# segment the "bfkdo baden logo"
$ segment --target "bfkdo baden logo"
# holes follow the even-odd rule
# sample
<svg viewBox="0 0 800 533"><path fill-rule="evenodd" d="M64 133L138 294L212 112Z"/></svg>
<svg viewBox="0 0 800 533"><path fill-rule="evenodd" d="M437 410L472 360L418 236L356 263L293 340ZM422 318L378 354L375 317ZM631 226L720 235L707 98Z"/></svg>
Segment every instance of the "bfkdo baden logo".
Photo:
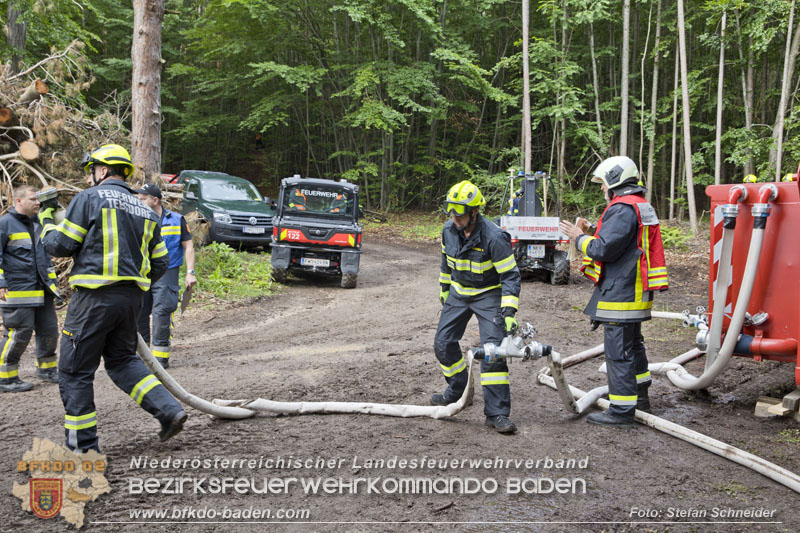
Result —
<svg viewBox="0 0 800 533"><path fill-rule="evenodd" d="M37 516L44 519L49 519L55 517L61 509L62 505L62 495L63 479L37 479L35 478L30 480L30 506L33 513Z"/></svg>
<svg viewBox="0 0 800 533"><path fill-rule="evenodd" d="M73 525L79 528L83 526L85 516L84 512L86 504L111 490L105 475L107 465L105 456L93 450L79 455L62 446L45 439L34 438L32 447L23 456L22 460L17 461L16 470L19 474L26 473L30 476L27 483L21 483L14 481L12 489L14 496L21 500L21 510L32 513L42 519L50 519L60 516ZM14 520L12 516L10 521L5 517L1 523L6 526L12 525Z"/></svg>

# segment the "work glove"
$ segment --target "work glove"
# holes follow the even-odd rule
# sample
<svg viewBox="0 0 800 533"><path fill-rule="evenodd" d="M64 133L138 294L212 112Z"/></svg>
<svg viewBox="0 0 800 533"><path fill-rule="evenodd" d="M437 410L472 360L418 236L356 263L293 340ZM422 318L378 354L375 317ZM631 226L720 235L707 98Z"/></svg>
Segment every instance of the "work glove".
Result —
<svg viewBox="0 0 800 533"><path fill-rule="evenodd" d="M506 333L513 335L518 329L518 325L517 321L515 317L516 311L514 308L508 307L504 307L501 311L504 318L504 322Z"/></svg>
<svg viewBox="0 0 800 533"><path fill-rule="evenodd" d="M444 305L449 295L449 289L447 290L443 290L440 292L439 299L442 305Z"/></svg>
<svg viewBox="0 0 800 533"><path fill-rule="evenodd" d="M58 197L54 197L41 202L40 208L40 212L43 209L51 208L55 209L59 207L58 201Z"/></svg>
<svg viewBox="0 0 800 533"><path fill-rule="evenodd" d="M39 210L38 215L38 219L41 225L43 226L48 223L53 223L53 217L54 207L47 207Z"/></svg>

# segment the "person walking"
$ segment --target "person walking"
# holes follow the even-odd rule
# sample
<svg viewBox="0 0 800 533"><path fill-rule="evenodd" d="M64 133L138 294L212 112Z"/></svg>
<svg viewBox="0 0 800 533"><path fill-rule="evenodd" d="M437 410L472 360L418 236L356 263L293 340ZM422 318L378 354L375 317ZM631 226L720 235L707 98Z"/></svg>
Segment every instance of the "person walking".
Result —
<svg viewBox="0 0 800 533"><path fill-rule="evenodd" d="M141 202L125 181L135 169L127 150L117 144L108 144L83 157L81 167L88 172L91 187L77 194L69 205L63 222L57 225L53 221L51 208L41 209L38 216L44 227L41 238L48 253L60 257L73 257L74 263L68 282L75 291L70 301L60 343L59 386L65 413L65 446L74 451L99 450L93 380L102 357L110 379L140 406L160 421L159 439L165 441L181 431L188 417L180 405L136 355L137 341L136 326L144 292L167 271L169 260L167 250L162 240L155 213Z"/></svg>
<svg viewBox="0 0 800 533"><path fill-rule="evenodd" d="M443 227L440 278L440 300L443 306L434 342L434 349L447 383L446 391L431 396L432 405L446 405L457 402L467 386L466 363L458 344L472 315L477 317L482 344L491 343L499 344L506 335L514 332L517 326L515 315L518 308L521 278L512 250L509 235L480 214L480 207L486 203L478 187L468 181L462 181L450 189L444 202L444 210L451 218ZM485 425L505 434L515 433L517 427L509 418L511 405L508 367L505 361L501 358L493 362L481 361L481 383L483 387Z"/></svg>

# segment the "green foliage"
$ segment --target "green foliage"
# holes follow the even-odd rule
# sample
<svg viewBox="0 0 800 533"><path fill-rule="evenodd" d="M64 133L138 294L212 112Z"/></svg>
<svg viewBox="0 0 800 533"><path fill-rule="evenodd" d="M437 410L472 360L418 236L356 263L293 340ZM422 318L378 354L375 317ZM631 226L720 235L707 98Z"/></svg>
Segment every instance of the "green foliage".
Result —
<svg viewBox="0 0 800 533"><path fill-rule="evenodd" d="M222 243L213 243L197 250L195 267L198 280L196 291L199 298L208 297L221 298L237 300L258 297L268 295L274 292L269 255L265 254L254 254L236 251L226 244Z"/></svg>
<svg viewBox="0 0 800 533"><path fill-rule="evenodd" d="M318 0L312 3L271 0L168 0L163 22L161 91L163 171L197 168L232 172L274 190L283 176L298 174L355 181L361 185L365 206L391 210L435 207L448 186L460 179L474 179L486 192L490 211L499 212L507 166L520 166L522 58L519 3L496 0ZM600 159L619 152L621 93L619 57L622 36L620 0L542 0L531 11L530 59L533 166L556 174L565 211L596 217L605 205L598 191L580 178ZM774 179L770 167L771 131L779 96L789 12L786 0L743 1L693 0L687 2L693 166L697 204L707 202L701 187L713 181L717 71L720 46L726 47L723 147L725 175L738 182L746 165L753 165L762 179ZM0 0L0 23L11 5L20 11L27 26L27 44L21 58L27 66L79 37L87 44L95 82L89 89L60 87L63 78L40 71L55 94L70 94L71 102L93 105L92 117L109 107L129 121L133 12L131 4L100 0ZM672 135L676 15L673 3L663 3L660 44L655 48L655 3L633 3L628 152L643 167L649 139L656 142L655 194L667 196ZM787 115L782 173L794 170L800 157L800 108L794 107ZM754 73L753 126L746 128L741 82L750 64ZM655 52L661 57L655 117L648 108ZM723 8L729 12L726 38L721 38L718 26ZM595 114L594 65L597 72L599 118ZM0 48L0 62L10 59L11 48ZM261 134L264 147L255 148L255 133ZM681 169L682 146L675 155Z"/></svg>
<svg viewBox="0 0 800 533"><path fill-rule="evenodd" d="M780 431L780 436L777 442L782 442L791 444L800 445L800 429L794 428L788 428Z"/></svg>
<svg viewBox="0 0 800 533"><path fill-rule="evenodd" d="M690 232L678 226L670 226L662 224L661 227L661 235L664 248L667 249L678 251L686 250L688 248L687 243L692 237Z"/></svg>

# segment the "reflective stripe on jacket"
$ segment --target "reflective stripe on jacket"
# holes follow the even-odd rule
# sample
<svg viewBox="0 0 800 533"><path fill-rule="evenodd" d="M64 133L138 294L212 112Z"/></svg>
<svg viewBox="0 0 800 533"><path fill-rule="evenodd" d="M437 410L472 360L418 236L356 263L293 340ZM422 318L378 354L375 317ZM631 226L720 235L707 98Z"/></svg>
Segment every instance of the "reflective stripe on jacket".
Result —
<svg viewBox="0 0 800 533"><path fill-rule="evenodd" d="M449 290L450 294L462 298L477 296L494 289L501 289L501 307L511 307L518 310L521 276L511 248L510 235L479 214L476 225L469 238L465 239L454 225L452 220L445 223L442 233L442 256L439 280L443 291Z"/></svg>
<svg viewBox="0 0 800 533"><path fill-rule="evenodd" d="M617 196L605 210L599 222L595 236L581 235L576 240L576 248L584 254L583 274L596 283L596 289L585 311L594 320L606 322L632 322L650 319L654 290L666 290L668 286L666 268L658 220L652 207L638 194Z"/></svg>
<svg viewBox="0 0 800 533"><path fill-rule="evenodd" d="M60 257L73 256L74 263L69 280L71 286L93 289L121 282L135 283L142 290L149 290L151 282L157 280L166 271L169 261L167 250L161 237L157 214L138 199L136 192L117 178L108 178L103 183L85 190L76 195L68 207L64 221L57 225L49 221L45 226L41 237L48 253Z"/></svg>
<svg viewBox="0 0 800 533"><path fill-rule="evenodd" d="M43 228L30 217L17 213L12 207L8 213L0 218L0 288L6 288L8 292L5 301L0 301L0 305L10 307L37 307L43 305L46 291L58 296L56 283L57 279L51 259L38 240Z"/></svg>
<svg viewBox="0 0 800 533"><path fill-rule="evenodd" d="M168 252L169 259L170 259L168 267L169 269L182 266L184 258L184 250L181 244L181 235L182 215L176 213L163 207L161 222L161 235Z"/></svg>

